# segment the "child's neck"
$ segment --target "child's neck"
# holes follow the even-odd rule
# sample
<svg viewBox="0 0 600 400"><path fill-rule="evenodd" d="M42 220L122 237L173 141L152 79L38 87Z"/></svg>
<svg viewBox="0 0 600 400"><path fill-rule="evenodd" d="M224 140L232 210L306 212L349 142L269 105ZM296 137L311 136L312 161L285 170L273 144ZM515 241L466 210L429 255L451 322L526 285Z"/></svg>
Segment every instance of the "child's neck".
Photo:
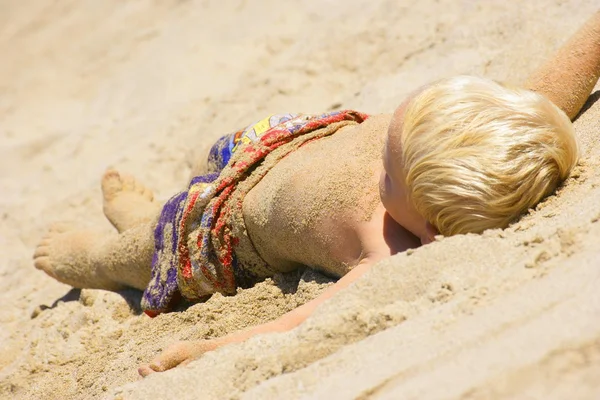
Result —
<svg viewBox="0 0 600 400"><path fill-rule="evenodd" d="M379 230L379 234L383 236L383 241L363 241L366 247L364 250L371 258L378 259L384 258L407 250L407 249L419 247L421 244L420 240L404 227L396 222L387 212L384 206L380 203L375 210L369 223L370 228ZM368 232L374 237L378 232Z"/></svg>

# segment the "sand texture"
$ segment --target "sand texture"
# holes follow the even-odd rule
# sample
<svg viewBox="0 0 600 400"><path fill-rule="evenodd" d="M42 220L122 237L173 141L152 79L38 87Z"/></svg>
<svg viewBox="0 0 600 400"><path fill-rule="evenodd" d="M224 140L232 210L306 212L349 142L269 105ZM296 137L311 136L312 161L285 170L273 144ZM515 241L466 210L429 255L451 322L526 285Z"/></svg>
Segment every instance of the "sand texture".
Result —
<svg viewBox="0 0 600 400"><path fill-rule="evenodd" d="M598 8L598 0L486 1L425 0L416 2L358 0L256 1L231 0L171 1L14 1L0 0L0 255L0 398L24 399L157 398L224 399L376 398L381 399L599 399L600 391L600 104L594 94L574 126L582 144L582 163L564 187L506 230L441 239L433 244L382 261L363 278L321 306L302 326L288 333L260 336L241 344L223 347L182 368L140 379L136 369L175 340L218 337L250 325L268 321L317 296L331 281L311 271L278 275L232 297L214 296L209 301L151 320L139 311L140 292L129 290L118 293L95 290L72 290L33 268L32 251L52 222L65 220L79 226L113 229L103 216L99 177L110 166L133 174L155 192L157 199L165 199L184 186L192 169L217 137L274 112L317 112L347 107L369 113L390 113L414 88L438 78L466 72L519 84Z"/></svg>

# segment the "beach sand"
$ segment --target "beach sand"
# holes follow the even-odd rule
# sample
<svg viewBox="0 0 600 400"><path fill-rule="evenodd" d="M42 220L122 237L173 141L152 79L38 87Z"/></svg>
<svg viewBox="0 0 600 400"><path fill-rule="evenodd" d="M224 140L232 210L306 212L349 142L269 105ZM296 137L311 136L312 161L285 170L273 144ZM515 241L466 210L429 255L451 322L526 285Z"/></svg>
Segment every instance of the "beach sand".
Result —
<svg viewBox="0 0 600 400"><path fill-rule="evenodd" d="M364 277L320 307L304 324L289 333L265 335L209 353L184 367L140 379L136 369L174 341L216 337L275 318L318 295L332 281L310 270L279 275L231 297L216 295L204 303L151 319L140 312L138 291L73 290L33 268L32 252L51 222L65 220L79 226L111 227L102 214L100 176L110 166L134 174L164 200L184 186L195 163L217 137L274 112L317 112L347 107L369 113L391 113L407 94L425 82L467 72L518 85L598 8L597 1L468 2L424 0L417 2L339 0L277 1L118 1L89 2L61 1L0 2L0 193L0 398L43 399L123 398L264 399L321 398L442 399L596 399L600 397L600 173L600 104L595 93L574 125L582 146L583 160L565 186L508 229L441 239L430 245L383 260Z"/></svg>

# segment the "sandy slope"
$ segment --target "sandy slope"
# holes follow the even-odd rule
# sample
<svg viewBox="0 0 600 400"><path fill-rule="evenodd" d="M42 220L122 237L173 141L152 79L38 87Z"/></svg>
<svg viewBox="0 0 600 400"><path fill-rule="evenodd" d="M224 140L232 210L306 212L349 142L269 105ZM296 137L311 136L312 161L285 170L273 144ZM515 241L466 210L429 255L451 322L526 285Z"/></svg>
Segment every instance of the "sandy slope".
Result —
<svg viewBox="0 0 600 400"><path fill-rule="evenodd" d="M32 268L31 253L49 223L58 219L110 228L101 215L99 176L108 165L134 173L165 199L184 184L195 159L217 136L274 111L321 111L337 107L389 113L413 88L439 77L468 72L519 83L597 8L596 1L485 2L425 1L418 2L333 0L243 2L239 1L32 1L25 3L0 1L0 183L0 302L0 398L158 398L176 394L183 398L598 398L600 365L600 227L599 104L593 104L575 124L586 156L575 177L556 195L507 230L451 238L383 262L366 277L320 308L303 326L287 334L265 336L209 354L185 368L139 381L134 368L174 340L217 336L273 318L317 295L328 280L315 274L281 276L230 298L216 296L206 303L151 320L139 314L137 292L72 291Z"/></svg>

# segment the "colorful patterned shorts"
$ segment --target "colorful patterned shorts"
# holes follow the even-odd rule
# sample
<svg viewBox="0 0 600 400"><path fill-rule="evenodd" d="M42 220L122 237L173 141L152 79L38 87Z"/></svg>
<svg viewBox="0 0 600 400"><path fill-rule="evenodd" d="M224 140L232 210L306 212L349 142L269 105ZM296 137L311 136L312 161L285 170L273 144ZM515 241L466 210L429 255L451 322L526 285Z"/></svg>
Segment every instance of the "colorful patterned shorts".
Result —
<svg viewBox="0 0 600 400"><path fill-rule="evenodd" d="M362 123L368 116L359 112L347 110L315 115L287 114L270 116L237 132L222 137L212 147L208 158L209 168L207 173L193 178L186 190L175 195L164 205L154 233L155 251L152 263L152 276L142 298L142 307L149 316L155 316L172 308L181 296L189 300L197 300L212 293L234 294L238 287L247 287L273 273L273 268L267 265L256 251L245 230L242 211L243 200L247 194L279 160L308 142L333 134L344 125ZM236 255L236 248L246 257L241 262Z"/></svg>
<svg viewBox="0 0 600 400"><path fill-rule="evenodd" d="M221 137L212 147L208 157L209 173L220 173L228 163L232 156L240 146L252 143L258 141L263 134L273 127L288 121L298 116L298 114L281 114L269 116L256 123L250 125L244 129Z"/></svg>

